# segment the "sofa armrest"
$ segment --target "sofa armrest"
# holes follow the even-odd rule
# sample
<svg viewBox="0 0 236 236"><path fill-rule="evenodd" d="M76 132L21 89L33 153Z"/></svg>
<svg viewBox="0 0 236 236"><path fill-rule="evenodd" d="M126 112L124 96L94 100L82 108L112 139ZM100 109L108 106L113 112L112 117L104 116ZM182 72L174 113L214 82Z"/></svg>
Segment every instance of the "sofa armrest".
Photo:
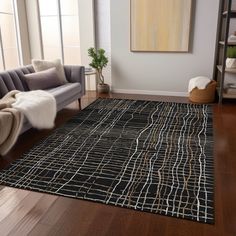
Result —
<svg viewBox="0 0 236 236"><path fill-rule="evenodd" d="M70 65L64 65L65 74L68 81L68 82L72 83L79 82L81 85L82 90L81 92L83 96L85 93L85 68L84 66Z"/></svg>

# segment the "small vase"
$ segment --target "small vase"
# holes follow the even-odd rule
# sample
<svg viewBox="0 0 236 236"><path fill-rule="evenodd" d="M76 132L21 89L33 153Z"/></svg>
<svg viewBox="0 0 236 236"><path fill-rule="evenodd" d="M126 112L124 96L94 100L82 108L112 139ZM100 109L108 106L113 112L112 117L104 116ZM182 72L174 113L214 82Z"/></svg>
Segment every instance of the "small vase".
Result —
<svg viewBox="0 0 236 236"><path fill-rule="evenodd" d="M230 69L235 68L236 68L236 58L227 58L226 61L226 68L232 68Z"/></svg>
<svg viewBox="0 0 236 236"><path fill-rule="evenodd" d="M99 84L98 83L97 88L98 93L105 93L105 94L109 93L110 89L110 88L108 84Z"/></svg>

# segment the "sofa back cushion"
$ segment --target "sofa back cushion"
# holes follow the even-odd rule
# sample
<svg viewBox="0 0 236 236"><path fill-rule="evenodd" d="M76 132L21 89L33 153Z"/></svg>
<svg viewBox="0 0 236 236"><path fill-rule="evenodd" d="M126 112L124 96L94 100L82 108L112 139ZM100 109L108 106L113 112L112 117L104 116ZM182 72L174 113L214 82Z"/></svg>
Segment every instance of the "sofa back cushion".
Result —
<svg viewBox="0 0 236 236"><path fill-rule="evenodd" d="M65 75L64 68L62 64L60 59L52 60L54 61L38 60L34 59L32 60L32 64L33 66L35 71L38 72L42 71L55 67L57 71L59 78L60 79L62 84L68 83Z"/></svg>
<svg viewBox="0 0 236 236"><path fill-rule="evenodd" d="M1 98L10 91L12 90L27 91L29 90L24 77L25 74L33 73L35 72L32 65L30 65L28 66L22 67L17 69L0 72L0 98Z"/></svg>
<svg viewBox="0 0 236 236"><path fill-rule="evenodd" d="M31 73L35 73L35 71L32 65L28 65L17 69L0 72L0 99L11 90L28 91L29 89L27 84L25 80L25 76L24 75ZM64 65L63 67L66 77L67 81L71 83L76 82L80 82L82 87L82 92L80 93L84 94L85 92L85 81L84 77L85 77L84 71L84 67L82 66L78 66Z"/></svg>
<svg viewBox="0 0 236 236"><path fill-rule="evenodd" d="M59 78L57 71L55 67L39 72L29 74L25 75L25 79L28 86L30 90L47 89L56 87L62 85L62 83Z"/></svg>

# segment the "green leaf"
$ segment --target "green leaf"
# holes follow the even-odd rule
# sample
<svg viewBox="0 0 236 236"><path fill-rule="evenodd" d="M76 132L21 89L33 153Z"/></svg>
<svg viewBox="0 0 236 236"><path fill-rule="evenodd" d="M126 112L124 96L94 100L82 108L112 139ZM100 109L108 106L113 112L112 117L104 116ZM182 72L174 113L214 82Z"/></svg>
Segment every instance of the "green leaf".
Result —
<svg viewBox="0 0 236 236"><path fill-rule="evenodd" d="M230 46L232 47L227 47L227 57L230 58L236 58L236 47L234 46Z"/></svg>
<svg viewBox="0 0 236 236"><path fill-rule="evenodd" d="M96 51L96 49L91 47L91 48L88 49L88 56L91 57L92 60L90 64L89 65L93 68L99 71L99 78L104 84L104 80L102 72L103 68L105 68L107 65L109 60L108 59L105 54L105 50L101 48Z"/></svg>

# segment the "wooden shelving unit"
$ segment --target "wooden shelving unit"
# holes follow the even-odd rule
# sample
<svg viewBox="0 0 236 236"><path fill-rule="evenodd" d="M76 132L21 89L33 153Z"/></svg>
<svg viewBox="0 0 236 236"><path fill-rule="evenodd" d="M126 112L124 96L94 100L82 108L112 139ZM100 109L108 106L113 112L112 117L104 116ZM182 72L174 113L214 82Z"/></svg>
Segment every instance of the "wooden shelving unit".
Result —
<svg viewBox="0 0 236 236"><path fill-rule="evenodd" d="M217 89L219 100L218 100L221 105L223 99L236 99L236 95L230 94L225 93L224 89L225 75L227 73L236 74L236 69L230 69L226 68L226 61L227 47L230 46L236 46L236 42L228 42L230 21L232 18L236 18L236 11L232 11L231 9L232 5L232 0L220 0L219 12L218 17L218 25L217 36L215 52L215 59L213 77L217 82Z"/></svg>

